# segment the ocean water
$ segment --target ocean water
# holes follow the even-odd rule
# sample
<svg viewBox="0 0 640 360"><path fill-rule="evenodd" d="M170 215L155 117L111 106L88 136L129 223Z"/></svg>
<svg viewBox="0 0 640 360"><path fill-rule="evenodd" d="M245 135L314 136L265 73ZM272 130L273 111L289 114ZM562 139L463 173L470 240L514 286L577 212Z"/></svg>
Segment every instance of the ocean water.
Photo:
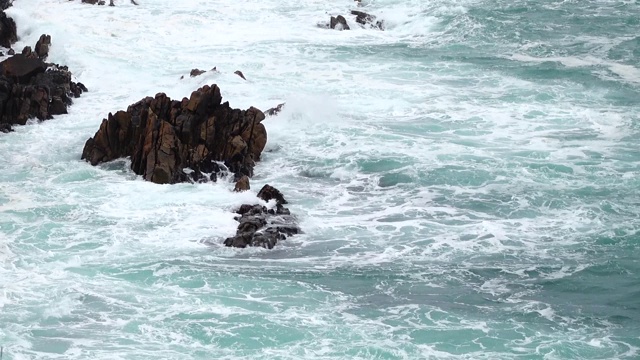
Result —
<svg viewBox="0 0 640 360"><path fill-rule="evenodd" d="M350 16L351 31L324 30L315 25L356 7L351 0L219 0L139 0L140 6L116 0L116 7L91 6L64 0L17 0L8 13L16 19L20 38L15 49L34 44L41 33L52 34L51 61L67 65L89 89L64 116L38 124L34 122L0 138L0 341L5 359L636 359L640 356L640 6L636 0L364 0L361 9L384 19L387 31L359 28ZM94 168L79 159L84 144L107 114L160 91L179 99L202 85L217 83L232 106L268 108L286 101L282 115L264 120L270 137L249 193L232 193L232 183L161 185L146 183L130 171L126 159ZM305 233L281 242L273 250L224 248L221 241L235 232L232 210L242 203L257 202L256 191L267 182L284 192ZM189 78L190 69L215 67L221 72ZM241 69L247 82L232 73Z"/></svg>

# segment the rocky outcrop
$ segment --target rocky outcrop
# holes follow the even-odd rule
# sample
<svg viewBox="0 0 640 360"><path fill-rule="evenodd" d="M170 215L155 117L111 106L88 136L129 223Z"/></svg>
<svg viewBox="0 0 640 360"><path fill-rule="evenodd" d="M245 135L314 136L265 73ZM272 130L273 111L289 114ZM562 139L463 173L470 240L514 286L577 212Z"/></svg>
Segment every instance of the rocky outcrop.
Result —
<svg viewBox="0 0 640 360"><path fill-rule="evenodd" d="M356 16L356 22L364 26L368 26L376 28L384 31L384 22L381 20L376 20L376 17L367 13L361 11L353 10L352 9L351 14Z"/></svg>
<svg viewBox="0 0 640 360"><path fill-rule="evenodd" d="M17 30L15 21L4 13L4 11L0 11L0 46L4 47L9 48L18 40L17 35Z"/></svg>
<svg viewBox="0 0 640 360"><path fill-rule="evenodd" d="M11 125L24 125L30 119L35 118L42 121L50 119L55 115L66 114L68 106L72 104L72 98L79 97L81 93L88 90L82 84L71 81L72 76L67 67L54 64L48 64L37 58L28 58L21 54L17 54L0 63L0 126L4 132L10 131Z"/></svg>
<svg viewBox="0 0 640 360"><path fill-rule="evenodd" d="M146 180L161 184L169 184L187 181L196 182L215 181L223 166L235 174L236 183L234 190L238 192L250 190L249 178L253 175L253 168L265 147L267 139L266 129L261 122L266 117L261 111L252 107L247 110L232 109L227 102L223 103L218 85L204 86L180 101L170 99L162 92L153 98L149 97L129 106L127 110L109 114L93 137L88 139L83 150L82 158L94 165L124 157L131 157L131 169ZM300 232L296 220L284 206L287 202L281 192L269 185L265 185L258 194L259 198L267 202L275 200L275 208L269 209L265 206L246 204L237 211L239 224L235 236L225 239L224 245L234 247L260 246L270 249L279 241Z"/></svg>
<svg viewBox="0 0 640 360"><path fill-rule="evenodd" d="M250 246L271 249L275 246L278 241L283 240L290 236L301 233L301 231L297 224L297 220L283 204L287 204L282 195L278 190L269 185L265 185L258 194L261 199L268 201L272 199L276 199L276 207L269 210L266 206L245 204L240 207L236 212L241 216L235 217L239 223L235 236L228 238L224 241L224 246L243 248Z"/></svg>
<svg viewBox="0 0 640 360"><path fill-rule="evenodd" d="M267 184L261 189L257 195L259 198L267 202L275 198L277 204L283 205L288 203L281 192L277 189Z"/></svg>
<svg viewBox="0 0 640 360"><path fill-rule="evenodd" d="M352 9L351 14L356 16L355 21L363 27L375 28L380 30L384 30L384 21L380 20L376 20L376 17L361 11L353 10ZM318 26L322 28L327 28L339 30L350 30L350 28L345 17L341 15L334 17L333 15L330 19L329 23L319 23Z"/></svg>
<svg viewBox="0 0 640 360"><path fill-rule="evenodd" d="M192 93L190 98L185 98L180 101L172 100L163 93L157 94L154 98L148 97L128 107L127 111L119 111L114 114L109 114L93 137L87 140L81 157L94 165L124 157L130 157L132 170L149 181L162 184L190 181L216 180L216 173L220 171L219 161L224 164L239 180L243 175L252 177L255 161L259 160L267 140L266 130L261 121L266 117L261 111L252 107L247 110L232 109L227 102L222 103L222 97L217 85L203 87Z"/></svg>

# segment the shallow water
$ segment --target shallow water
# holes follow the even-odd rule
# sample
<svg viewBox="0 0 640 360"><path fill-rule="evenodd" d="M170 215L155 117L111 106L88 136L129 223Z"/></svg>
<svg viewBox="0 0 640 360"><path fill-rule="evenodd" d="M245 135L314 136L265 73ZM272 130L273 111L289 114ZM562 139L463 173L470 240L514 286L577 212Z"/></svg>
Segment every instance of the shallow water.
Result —
<svg viewBox="0 0 640 360"><path fill-rule="evenodd" d="M640 9L635 1L574 1L390 0L368 1L363 9L387 21L386 32L357 28L342 32L319 29L316 24L354 7L351 1L142 1L138 8L123 0L114 7L99 7L61 0L18 0L8 12L18 23L20 40L15 49L34 44L41 33L52 34L51 61L66 64L89 89L65 115L0 136L0 290L0 341L6 359L148 359L152 358L281 359L592 359L640 357L640 196L638 192L640 165ZM287 101L282 115L265 120L270 139L249 193L232 193L232 183L161 186L144 182L129 171L126 159L94 168L79 160L84 143L105 116L157 91L179 99L204 84L217 83L232 106L268 108ZM285 193L306 234L283 241L273 250L224 248L221 241L235 232L232 208L256 200L255 191L267 182ZM189 79L190 69L215 67L220 71ZM232 73L241 69L248 82Z"/></svg>

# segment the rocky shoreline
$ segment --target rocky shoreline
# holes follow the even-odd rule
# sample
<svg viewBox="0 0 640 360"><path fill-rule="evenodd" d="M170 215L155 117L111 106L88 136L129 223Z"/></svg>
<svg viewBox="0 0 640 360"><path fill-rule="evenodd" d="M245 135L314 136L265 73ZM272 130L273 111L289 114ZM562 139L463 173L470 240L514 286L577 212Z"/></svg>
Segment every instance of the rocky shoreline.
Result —
<svg viewBox="0 0 640 360"><path fill-rule="evenodd" d="M5 133L13 131L12 125L25 125L29 119L47 120L56 115L67 114L69 106L73 103L73 99L79 96L88 89L81 83L72 82L72 74L66 66L44 62L47 58L51 44L51 36L42 34L33 49L27 45L20 54L16 54L10 47L18 40L15 22L4 13L5 9L11 6L11 1L0 1L0 46L10 48L9 52L11 56L0 63L0 131Z"/></svg>
<svg viewBox="0 0 640 360"><path fill-rule="evenodd" d="M86 141L81 158L94 166L122 158L131 158L131 169L145 180L158 184L215 182L220 178L232 176L237 192L250 190L250 180L267 142L267 131L262 123L266 114L254 107L244 110L232 108L228 102L222 102L221 89L215 84L204 86L192 92L189 98L173 100L163 93L144 98L123 110L108 114L93 137ZM68 67L46 62L52 40L49 35L42 34L33 49L28 45L17 55L11 47L18 40L15 22L2 11L0 15L0 45L8 47L10 56L0 63L0 132L11 132L13 125L25 125L29 119L47 120L56 115L66 114L69 106L87 89L82 83L73 82ZM301 232L296 219L284 205L288 203L280 191L266 184L257 194L258 199L267 202L267 206L259 204L245 204L236 210L238 225L236 234L223 241L224 246L242 248L251 246L271 249L280 241ZM276 115L285 105L281 104L266 111L269 116ZM2 10L12 5L10 0L0 0ZM90 4L103 4L103 2L82 0Z"/></svg>
<svg viewBox="0 0 640 360"><path fill-rule="evenodd" d="M215 84L204 86L193 92L189 98L174 101L162 92L153 97L147 97L129 106L126 111L118 111L104 119L95 135L86 141L81 157L93 166L125 157L131 159L131 169L146 180L159 184L173 184L183 182L215 182L219 178L233 175L236 191L250 190L249 179L253 176L255 163L259 160L267 141L267 133L262 121L266 117L262 111L254 107L244 110L231 108L228 102L223 103L219 87ZM287 203L282 194L274 188L266 184L258 194L258 198L268 202L273 199L276 207L269 209L264 206L253 204L244 204L237 210L239 223L235 237L224 240L224 245L234 247L258 246L270 249L280 240L301 232L295 217L283 205Z"/></svg>

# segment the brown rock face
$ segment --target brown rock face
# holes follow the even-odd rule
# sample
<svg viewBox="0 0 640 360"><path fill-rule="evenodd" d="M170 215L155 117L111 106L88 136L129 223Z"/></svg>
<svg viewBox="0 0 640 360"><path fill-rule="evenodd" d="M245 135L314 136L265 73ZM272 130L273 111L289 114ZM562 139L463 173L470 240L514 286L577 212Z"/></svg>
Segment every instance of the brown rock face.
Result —
<svg viewBox="0 0 640 360"><path fill-rule="evenodd" d="M264 206L247 204L242 205L236 212L239 216L235 218L239 223L235 236L225 239L224 245L230 247L244 248L249 246L254 247L263 247L268 249L272 249L278 241L283 240L291 236L302 232L298 226L296 217L291 215L290 211L279 202L274 209L268 209ZM278 190L266 184L261 193L267 188L272 192L276 192L281 195Z"/></svg>
<svg viewBox="0 0 640 360"><path fill-rule="evenodd" d="M250 190L250 185L249 178L245 175L246 176L242 176L236 183L235 186L234 191L239 192Z"/></svg>
<svg viewBox="0 0 640 360"><path fill-rule="evenodd" d="M161 184L188 181L202 181L206 174L215 181L215 174L219 169L217 162L223 162L238 179L245 175L251 178L255 161L259 160L266 143L266 131L261 121L266 117L261 111L253 107L246 110L232 109L227 102L223 103L220 91L217 85L203 87L192 93L189 99L185 98L180 101L172 100L162 93L158 94L154 98L148 97L132 105L125 111L120 111L104 120L95 135L86 142L82 157L93 165L123 157L130 157L132 161L131 169L136 173L143 176L146 180ZM184 168L189 168L194 170L187 175Z"/></svg>

